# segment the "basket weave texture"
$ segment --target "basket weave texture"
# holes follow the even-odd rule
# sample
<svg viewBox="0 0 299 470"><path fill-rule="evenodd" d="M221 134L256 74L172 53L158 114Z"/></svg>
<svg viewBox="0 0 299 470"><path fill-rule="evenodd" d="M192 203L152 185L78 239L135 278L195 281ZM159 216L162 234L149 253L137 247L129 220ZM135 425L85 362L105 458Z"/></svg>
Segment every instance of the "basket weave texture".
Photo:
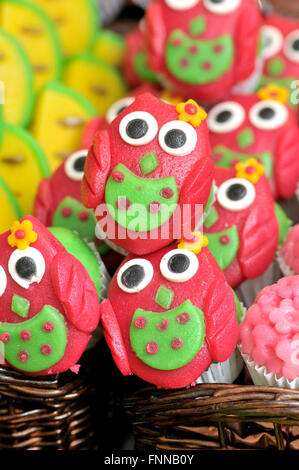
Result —
<svg viewBox="0 0 299 470"><path fill-rule="evenodd" d="M135 450L187 450L204 449L235 450L264 449L299 450L299 391L268 387L249 385L200 384L187 390L166 391L145 387L124 400L124 407L132 422L135 441Z"/></svg>
<svg viewBox="0 0 299 470"><path fill-rule="evenodd" d="M43 378L26 376L16 371L0 367L0 450L67 450L92 449L95 443L96 435L91 417L92 413L92 396L94 391L84 374L65 373L60 375Z"/></svg>

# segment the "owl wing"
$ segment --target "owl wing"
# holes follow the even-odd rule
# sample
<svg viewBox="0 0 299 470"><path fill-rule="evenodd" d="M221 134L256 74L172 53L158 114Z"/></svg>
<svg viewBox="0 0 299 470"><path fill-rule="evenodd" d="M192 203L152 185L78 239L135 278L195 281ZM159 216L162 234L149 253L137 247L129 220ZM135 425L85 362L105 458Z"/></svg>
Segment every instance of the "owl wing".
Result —
<svg viewBox="0 0 299 470"><path fill-rule="evenodd" d="M101 322L103 326L104 335L107 343L111 351L114 360L121 373L125 376L132 374L131 368L130 367L126 350L120 328L119 324L110 301L106 298L101 304L100 308L100 312Z"/></svg>
<svg viewBox="0 0 299 470"><path fill-rule="evenodd" d="M233 292L223 278L219 279L216 278L210 286L205 301L204 310L206 329L206 339L212 359L216 361L223 362L229 358L233 352L237 344L239 333L238 329L236 305Z"/></svg>
<svg viewBox="0 0 299 470"><path fill-rule="evenodd" d="M51 277L53 286L56 294L60 302L64 308L64 312L69 322L73 325L81 332L90 333L95 330L99 323L99 298L94 284L88 274L84 266L75 258L66 252L59 252L54 258L51 265Z"/></svg>
<svg viewBox="0 0 299 470"><path fill-rule="evenodd" d="M84 176L82 182L81 192L83 204L89 208L96 208L99 204L103 202L106 182L110 169L110 142L108 132L104 130L97 133L94 137L93 144L90 148L86 160L84 171Z"/></svg>
<svg viewBox="0 0 299 470"><path fill-rule="evenodd" d="M258 277L263 274L273 261L279 242L279 227L277 219L275 215L274 208L257 206L251 210L243 226L243 227L240 239L241 239L240 247L238 256L240 265L245 278L250 279Z"/></svg>

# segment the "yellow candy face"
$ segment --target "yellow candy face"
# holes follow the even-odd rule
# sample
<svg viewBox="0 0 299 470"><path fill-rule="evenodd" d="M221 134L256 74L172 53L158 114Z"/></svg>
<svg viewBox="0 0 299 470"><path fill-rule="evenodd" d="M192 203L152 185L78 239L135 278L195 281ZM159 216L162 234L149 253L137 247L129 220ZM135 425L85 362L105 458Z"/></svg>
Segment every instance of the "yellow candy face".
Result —
<svg viewBox="0 0 299 470"><path fill-rule="evenodd" d="M4 94L5 100L3 108L3 117L6 122L17 125L26 126L30 118L33 101L33 75L29 60L21 44L14 37L2 30L0 32L0 79L4 85Z"/></svg>
<svg viewBox="0 0 299 470"><path fill-rule="evenodd" d="M111 65L116 67L120 67L123 65L125 50L125 42L123 37L112 31L108 30L101 30L98 34L95 42L91 51L94 57L102 60Z"/></svg>
<svg viewBox="0 0 299 470"><path fill-rule="evenodd" d="M8 230L11 225L15 220L19 220L22 216L22 212L16 200L0 176L0 205L1 209L0 216L0 234Z"/></svg>
<svg viewBox="0 0 299 470"><path fill-rule="evenodd" d="M34 88L37 92L47 81L55 79L60 76L61 68L61 53L59 40L53 24L47 15L42 10L31 3L24 0L3 0L0 4L0 27L19 40L27 54L33 70L34 78Z"/></svg>
<svg viewBox="0 0 299 470"><path fill-rule="evenodd" d="M36 142L28 132L20 128L8 124L4 124L4 129L0 153L0 174L18 202L24 214L28 214L32 213L34 199L37 191L40 180L44 176L48 176L49 172L45 158L41 150Z"/></svg>
<svg viewBox="0 0 299 470"><path fill-rule="evenodd" d="M65 67L63 80L66 85L78 91L90 101L96 109L99 116L103 116L111 105L125 95L127 91L126 85L121 75L116 68L106 63L87 54L82 54L68 61Z"/></svg>
<svg viewBox="0 0 299 470"><path fill-rule="evenodd" d="M87 122L94 117L96 113L92 106L81 96L72 90L58 83L53 82L46 85L37 102L31 131L34 136L42 148L48 161L51 171L54 171L68 155L79 148L84 128Z"/></svg>
<svg viewBox="0 0 299 470"><path fill-rule="evenodd" d="M96 9L94 0L33 0L33 3L37 4L45 10L54 23L57 29L62 47L64 56L69 57L88 49L94 41L98 23L99 14Z"/></svg>

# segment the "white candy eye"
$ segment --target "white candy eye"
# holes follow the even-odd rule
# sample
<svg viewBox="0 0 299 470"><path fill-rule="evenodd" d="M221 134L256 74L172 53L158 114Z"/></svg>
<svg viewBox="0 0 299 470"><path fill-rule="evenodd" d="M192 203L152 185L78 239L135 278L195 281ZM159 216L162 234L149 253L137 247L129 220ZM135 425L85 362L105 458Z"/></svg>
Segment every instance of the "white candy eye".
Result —
<svg viewBox="0 0 299 470"><path fill-rule="evenodd" d="M283 104L276 101L270 100L265 100L260 102L259 102L252 107L249 113L249 118L252 124L256 127L263 130L272 130L280 128L284 124L285 124L289 117L287 108Z"/></svg>
<svg viewBox="0 0 299 470"><path fill-rule="evenodd" d="M217 199L220 205L224 208L231 211L238 211L243 210L247 208L252 204L255 199L256 194L255 189L253 184L247 180L240 178L233 178L223 183L217 190Z"/></svg>
<svg viewBox="0 0 299 470"><path fill-rule="evenodd" d="M135 97L126 97L124 98L119 100L112 105L108 110L106 114L106 120L109 124L125 109L135 101Z"/></svg>
<svg viewBox="0 0 299 470"><path fill-rule="evenodd" d="M160 271L164 278L170 281L175 282L185 282L191 279L196 273L198 269L199 265L197 257L192 251L185 249L176 249L167 253L162 259L160 263Z"/></svg>
<svg viewBox="0 0 299 470"><path fill-rule="evenodd" d="M183 121L174 120L167 123L162 127L159 133L159 143L162 149L169 154L175 156L184 156L189 154L195 149L197 142L197 134L194 128L189 124Z"/></svg>
<svg viewBox="0 0 299 470"><path fill-rule="evenodd" d="M2 266L0 266L0 297L2 296L6 289L7 283L7 277L5 272Z"/></svg>
<svg viewBox="0 0 299 470"><path fill-rule="evenodd" d="M237 9L239 6L241 2L241 0L203 0L204 5L210 12L218 14L225 14L230 13Z"/></svg>
<svg viewBox="0 0 299 470"><path fill-rule="evenodd" d="M284 51L287 57L292 61L296 63L299 63L299 30L295 30L287 36L285 40Z"/></svg>
<svg viewBox="0 0 299 470"><path fill-rule="evenodd" d="M244 122L245 118L245 111L243 107L238 103L233 101L228 101L226 102L220 103L212 108L209 112L207 122L209 128L212 132L219 133L224 133L231 132L235 130Z"/></svg>
<svg viewBox="0 0 299 470"><path fill-rule="evenodd" d="M65 172L70 179L74 181L81 181L84 175L84 168L86 159L88 152L87 148L83 150L79 150L70 155L66 160L64 165L65 171Z"/></svg>
<svg viewBox="0 0 299 470"><path fill-rule="evenodd" d="M269 25L264 25L261 30L262 38L262 56L264 59L268 59L278 54L281 50L283 45L284 39L282 34L279 29L273 26Z"/></svg>
<svg viewBox="0 0 299 470"><path fill-rule="evenodd" d="M158 130L158 125L156 119L149 113L141 111L136 111L138 112L133 112L125 116L121 121L119 126L119 130L121 138L127 143L134 146L139 146L147 144L152 141L157 134Z"/></svg>
<svg viewBox="0 0 299 470"><path fill-rule="evenodd" d="M117 281L118 285L124 292L131 293L137 293L143 290L151 281L154 273L152 264L147 260L141 258L137 258L131 260L127 262L122 266L118 272L117 277Z"/></svg>
<svg viewBox="0 0 299 470"><path fill-rule="evenodd" d="M186 10L191 8L198 4L201 1L199 0L165 0L165 2L171 9L178 10Z"/></svg>
<svg viewBox="0 0 299 470"><path fill-rule="evenodd" d="M39 283L42 279L45 272L45 261L41 253L37 249L30 247L24 250L15 250L11 255L9 259L8 266L8 270L11 276L17 284L26 289L28 289L31 284L35 282Z"/></svg>

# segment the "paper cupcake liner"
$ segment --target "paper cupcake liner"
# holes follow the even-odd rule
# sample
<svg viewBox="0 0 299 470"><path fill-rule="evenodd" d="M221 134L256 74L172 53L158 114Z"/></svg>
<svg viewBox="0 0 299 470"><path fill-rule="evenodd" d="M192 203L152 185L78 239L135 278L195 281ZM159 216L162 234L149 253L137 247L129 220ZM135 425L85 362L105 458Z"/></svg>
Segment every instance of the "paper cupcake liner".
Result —
<svg viewBox="0 0 299 470"><path fill-rule="evenodd" d="M210 365L210 366L196 381L197 384L204 383L225 383L229 384L234 382L240 374L244 366L244 362L237 347L232 355L227 361L223 362L216 362ZM244 319L247 311L246 307L240 302L243 312L240 322Z"/></svg>
<svg viewBox="0 0 299 470"><path fill-rule="evenodd" d="M234 382L240 374L244 366L243 360L237 348L235 350L229 359L223 362L216 362L210 365L210 367L196 380L196 384L207 383L223 383L230 384Z"/></svg>
<svg viewBox="0 0 299 470"><path fill-rule="evenodd" d="M278 377L274 372L269 372L266 366L261 366L257 365L249 355L242 352L242 347L239 343L238 348L240 353L253 381L254 385L269 386L282 388L286 388L295 390L299 390L299 377L298 377L291 381L284 377Z"/></svg>
<svg viewBox="0 0 299 470"><path fill-rule="evenodd" d="M254 302L256 298L259 293L264 287L269 286L276 283L281 277L281 272L278 264L275 259L270 266L261 276L257 278L244 281L235 291L239 299L244 305L248 309Z"/></svg>
<svg viewBox="0 0 299 470"><path fill-rule="evenodd" d="M283 256L281 249L279 249L277 253L277 255L276 259L283 276L287 277L289 276L293 276L296 274L289 266L286 262Z"/></svg>

